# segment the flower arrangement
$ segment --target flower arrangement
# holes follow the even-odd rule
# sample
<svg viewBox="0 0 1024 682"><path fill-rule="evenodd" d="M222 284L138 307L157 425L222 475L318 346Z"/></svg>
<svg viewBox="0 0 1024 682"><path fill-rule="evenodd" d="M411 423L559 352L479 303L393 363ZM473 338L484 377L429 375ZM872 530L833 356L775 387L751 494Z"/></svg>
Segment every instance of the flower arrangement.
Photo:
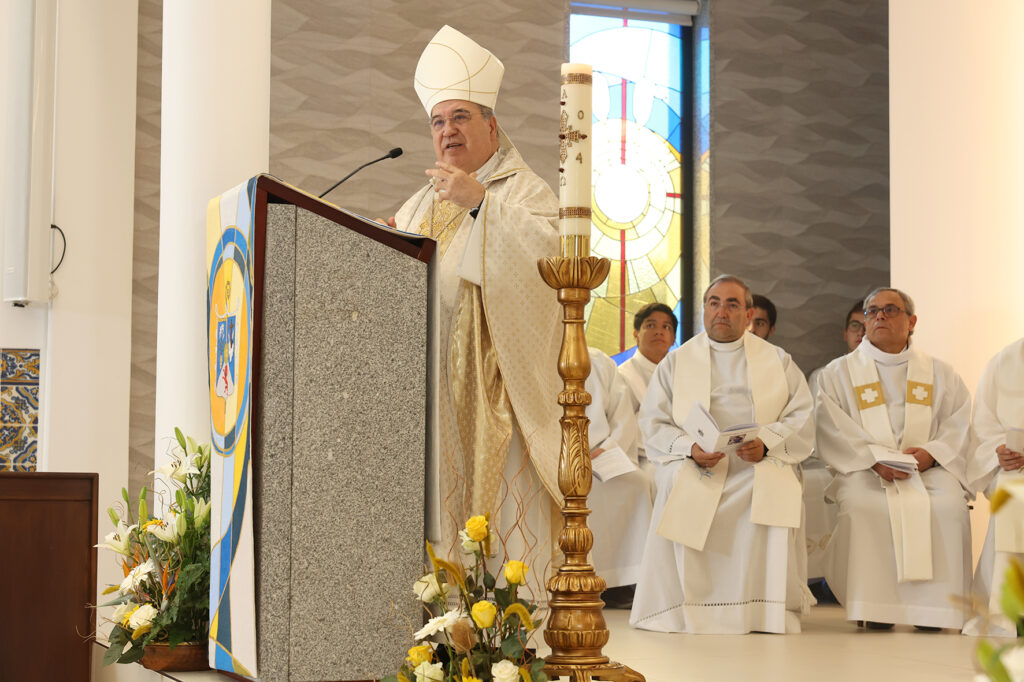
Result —
<svg viewBox="0 0 1024 682"><path fill-rule="evenodd" d="M161 519L149 515L145 485L141 491L134 516L127 490L122 488L124 507L119 513L112 507L107 511L115 528L98 547L113 551L124 572L124 580L118 585L110 585L103 594L118 593L116 598L100 606L116 606L108 621L113 624L109 637L109 648L103 659L104 664L136 662L142 658L146 645L155 642L167 642L171 649L183 642L204 642L208 639L210 559L210 444L200 445L175 428L176 443L171 450L172 462L158 469L174 486L173 500Z"/></svg>
<svg viewBox="0 0 1024 682"><path fill-rule="evenodd" d="M491 530L486 516L473 516L459 533L464 552L473 559L470 568L437 557L430 543L425 544L433 570L414 582L413 590L430 617L427 623L413 635L418 644L409 649L407 657L397 673L383 678L382 682L517 682L546 682L543 659L535 656L528 645L544 618L535 618L537 606L519 595L519 588L524 583L529 567L519 560L506 561L501 572L506 586L498 587L496 577L488 572L486 565L498 543L498 536ZM457 589L457 607L448 609L449 595Z"/></svg>

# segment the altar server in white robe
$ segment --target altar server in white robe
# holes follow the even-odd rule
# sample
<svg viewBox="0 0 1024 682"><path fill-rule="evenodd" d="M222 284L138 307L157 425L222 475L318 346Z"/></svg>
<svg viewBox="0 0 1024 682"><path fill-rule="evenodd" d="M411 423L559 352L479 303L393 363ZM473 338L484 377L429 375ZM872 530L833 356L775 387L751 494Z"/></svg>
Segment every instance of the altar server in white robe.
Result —
<svg viewBox="0 0 1024 682"><path fill-rule="evenodd" d="M818 455L838 473L828 492L839 505L839 520L826 552L825 578L851 621L864 621L869 628L888 629L894 624L909 624L924 630L963 627L963 612L949 597L966 594L970 577L971 544L967 504L966 458L970 435L970 394L960 377L949 365L914 348L910 338L917 321L911 297L896 289L880 288L865 298L866 337L856 350L830 363L819 375L816 414ZM901 459L917 470L903 472L881 462Z"/></svg>
<svg viewBox="0 0 1024 682"><path fill-rule="evenodd" d="M619 366L618 370L628 386L634 411L638 412L655 369L672 347L676 339L678 320L671 308L664 303L654 302L644 306L634 314L633 333L636 343L636 350L633 355ZM638 444L638 457L641 468L648 472L653 481L653 466L646 456L641 432Z"/></svg>
<svg viewBox="0 0 1024 682"><path fill-rule="evenodd" d="M804 500L806 516L806 531L809 580L824 578L824 553L837 522L837 505L832 501L826 500L825 491L834 478L834 474L821 459L815 451L802 465L803 470ZM843 338L848 351L853 351L860 343L864 335L863 301L858 299L847 313L843 331ZM817 378L824 367L814 369L808 379L808 384L814 398L817 392Z"/></svg>
<svg viewBox="0 0 1024 682"><path fill-rule="evenodd" d="M974 491L983 491L990 499L996 489L1010 481L1021 481L1024 464L1024 384L1024 339L1020 339L1003 349L986 365L975 395L973 420L975 448L968 464L968 478ZM1016 637L1016 627L1002 613L1000 606L1001 588L1011 557L1024 564L1024 502L1011 498L999 511L991 516L982 552L974 575L972 593L979 604L988 609L988 616L972 617L964 627L964 634L1010 637Z"/></svg>
<svg viewBox="0 0 1024 682"><path fill-rule="evenodd" d="M636 449L639 432L627 385L618 372L615 362L600 350L590 348L591 372L586 382L586 390L591 394L591 403L586 409L589 425L589 436L594 478L587 505L593 510L587 521L595 536L591 560L596 571L606 582L608 588L636 585L644 543L651 516L653 492L653 477L639 467ZM602 474L609 477L603 481L598 479Z"/></svg>
<svg viewBox="0 0 1024 682"><path fill-rule="evenodd" d="M649 456L656 465L657 496L630 621L634 627L658 631L719 634L800 632L800 616L814 602L806 585L803 535L800 531L802 510L798 465L811 452L813 432L812 402L803 374L786 352L746 331L751 313L752 298L749 288L734 276L721 276L713 281L704 295L704 324L706 330L669 354L658 366L641 407L639 421ZM683 426L696 402L704 404L721 428L756 422L761 430L732 454L705 452Z"/></svg>
<svg viewBox="0 0 1024 682"><path fill-rule="evenodd" d="M456 533L470 515L491 513L501 535L509 540L508 556L529 564L528 583L533 599L545 599L545 567L550 565L559 496L557 472L561 438L557 397L563 386L556 370L562 332L561 315L555 296L537 274L537 258L558 253L557 199L546 183L530 169L499 125L494 110L504 68L495 55L448 25L433 36L417 63L414 86L426 113L423 130L431 136L437 164L425 171L430 180L387 222L403 230L425 234L437 241L437 291L435 427L431 429L437 455L428 471L428 537L437 543L439 551L459 553Z"/></svg>

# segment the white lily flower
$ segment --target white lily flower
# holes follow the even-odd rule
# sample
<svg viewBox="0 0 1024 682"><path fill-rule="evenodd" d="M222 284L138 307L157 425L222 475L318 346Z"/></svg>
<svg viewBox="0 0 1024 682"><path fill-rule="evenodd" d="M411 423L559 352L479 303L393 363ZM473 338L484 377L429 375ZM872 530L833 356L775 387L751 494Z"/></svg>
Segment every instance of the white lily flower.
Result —
<svg viewBox="0 0 1024 682"><path fill-rule="evenodd" d="M150 573L156 573L157 567L155 563L152 559L147 559L147 561L134 567L125 578L120 585L120 591L123 593L134 591Z"/></svg>
<svg viewBox="0 0 1024 682"><path fill-rule="evenodd" d="M426 625L414 634L414 639L418 641L434 635L447 629L453 626L463 615L460 610L454 610L446 613L441 616L431 618Z"/></svg>
<svg viewBox="0 0 1024 682"><path fill-rule="evenodd" d="M173 511L169 511L160 521L151 524L146 527L147 532L168 543L176 543L181 534L178 529L177 516Z"/></svg>
<svg viewBox="0 0 1024 682"><path fill-rule="evenodd" d="M119 522L116 530L106 535L103 543L95 545L95 547L109 549L117 553L127 556L129 555L129 538L131 531L137 526L133 524L131 527L126 526L123 522Z"/></svg>
<svg viewBox="0 0 1024 682"><path fill-rule="evenodd" d="M186 456L172 453L172 461L158 468L157 471L167 477L180 483L184 483L188 475L200 473L199 469L195 467L194 457Z"/></svg>
<svg viewBox="0 0 1024 682"><path fill-rule="evenodd" d="M160 613L152 604L144 604L136 610L132 614L129 620L128 627L133 630L148 624Z"/></svg>

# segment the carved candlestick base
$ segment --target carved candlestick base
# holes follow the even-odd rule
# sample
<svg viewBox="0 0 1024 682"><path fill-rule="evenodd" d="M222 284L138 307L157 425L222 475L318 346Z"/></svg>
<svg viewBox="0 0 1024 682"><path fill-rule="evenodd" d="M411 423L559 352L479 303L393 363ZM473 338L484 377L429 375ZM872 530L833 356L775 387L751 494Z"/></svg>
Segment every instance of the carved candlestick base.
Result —
<svg viewBox="0 0 1024 682"><path fill-rule="evenodd" d="M565 501L562 509L563 527L559 536L559 546L565 557L564 563L547 584L550 595L550 613L543 637L552 650L545 669L550 678L566 676L573 682L588 682L593 679L627 682L644 682L644 676L611 660L601 652L609 637L602 609L601 594L607 585L587 561L594 535L587 525L587 497L591 489L592 475L586 406L592 401L584 385L591 369L584 331L583 309L590 299L590 291L606 279L610 266L609 259L578 255L586 250L582 239L562 243L563 257L539 259L538 267L545 282L555 290L563 311L564 333L557 367L564 384L557 401L564 407L560 421L562 436L558 475L559 487Z"/></svg>

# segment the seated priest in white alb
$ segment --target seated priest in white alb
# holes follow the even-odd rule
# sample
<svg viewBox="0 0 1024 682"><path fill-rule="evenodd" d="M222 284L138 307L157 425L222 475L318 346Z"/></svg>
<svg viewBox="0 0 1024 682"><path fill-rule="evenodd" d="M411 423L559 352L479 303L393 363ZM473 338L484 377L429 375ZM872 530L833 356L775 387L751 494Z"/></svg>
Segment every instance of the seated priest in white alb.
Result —
<svg viewBox="0 0 1024 682"><path fill-rule="evenodd" d="M1024 399L1024 339L1020 339L999 352L985 367L975 395L973 421L976 447L968 464L968 478L972 491L983 491L990 499L996 489L1010 481L1019 481L1024 476ZM1000 607L1001 589L1011 557L1024 564L1024 504L1012 498L996 514L991 515L983 548L974 576L972 593L978 606L989 614L971 618L964 627L963 634L1011 637L1016 637L1016 628L1002 612Z"/></svg>
<svg viewBox="0 0 1024 682"><path fill-rule="evenodd" d="M459 553L456 533L470 515L491 514L512 558L530 565L527 584L534 599L545 599L545 567L551 563L553 530L559 524L557 471L561 437L557 397L563 386L556 369L562 331L560 310L556 298L537 273L537 259L558 253L557 199L546 183L530 169L498 123L494 110L504 68L496 56L450 26L445 26L429 41L417 64L413 86L425 110L424 133L431 136L437 164L426 171L430 181L407 201L389 223L401 229L426 235L437 241L437 323L434 329L436 396L435 460L428 471L428 536L441 552Z"/></svg>
<svg viewBox="0 0 1024 682"><path fill-rule="evenodd" d="M589 421L589 435L593 472L593 483L587 505L593 510L587 521L595 536L590 560L597 573L606 581L608 589L602 597L609 607L627 607L632 602L633 588L637 581L644 543L651 516L653 492L653 477L640 468L637 456L638 429L629 391L613 360L600 350L589 348L591 372L586 381L586 390L591 394L591 404L585 409Z"/></svg>
<svg viewBox="0 0 1024 682"><path fill-rule="evenodd" d="M958 374L947 364L915 349L910 340L917 320L911 298L897 289L879 288L865 298L866 337L856 350L828 364L818 378L816 447L819 455L837 474L828 494L839 504L839 520L826 552L825 579L851 620L864 622L871 629L889 629L894 624L914 625L923 630L963 627L964 615L949 597L966 594L970 577L971 546L966 484L966 458L970 435L970 394Z"/></svg>
<svg viewBox="0 0 1024 682"><path fill-rule="evenodd" d="M678 320L671 308L663 303L654 302L646 305L636 312L633 323L634 329L633 334L637 344L634 354L619 366L618 370L630 389L630 396L634 411L638 412L656 367L667 354L675 342L678 325ZM638 456L641 466L653 476L653 468L646 456L641 433L638 445Z"/></svg>
<svg viewBox="0 0 1024 682"><path fill-rule="evenodd" d="M815 452L802 464L803 474L804 495L808 564L808 576L811 581L818 579L819 584L824 575L824 556L826 548L837 522L837 505L825 498L825 490L834 478L834 474ZM863 338L865 329L864 325L863 300L857 300L847 313L843 329L843 339L849 352L857 348ZM807 381L813 397L817 396L817 378L824 367L814 369ZM812 591L818 588L812 587Z"/></svg>
<svg viewBox="0 0 1024 682"><path fill-rule="evenodd" d="M800 617L813 602L806 583L799 463L811 453L813 433L812 401L802 373L786 352L745 331L752 312L751 290L738 278L723 275L713 281L703 296L705 331L672 352L658 365L641 408L639 423L644 434L648 457L655 463L657 494L630 622L635 627L657 631L714 634L737 634L751 632L800 632ZM705 407L720 431L748 424L747 437L723 436L738 441L709 452L697 442L707 442L710 420L700 412Z"/></svg>

